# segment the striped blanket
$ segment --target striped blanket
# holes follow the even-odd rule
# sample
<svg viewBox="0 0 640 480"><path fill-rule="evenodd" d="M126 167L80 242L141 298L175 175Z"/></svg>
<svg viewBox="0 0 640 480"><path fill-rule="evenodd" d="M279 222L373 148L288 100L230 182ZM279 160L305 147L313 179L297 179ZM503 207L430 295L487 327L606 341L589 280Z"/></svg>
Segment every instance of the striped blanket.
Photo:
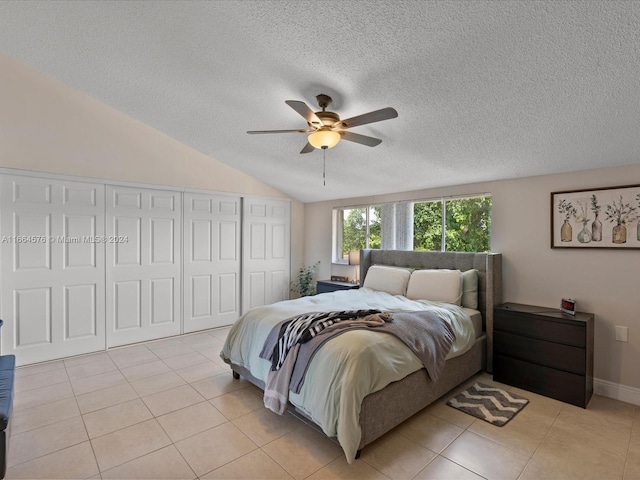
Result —
<svg viewBox="0 0 640 480"><path fill-rule="evenodd" d="M389 313L385 313L375 309L357 310L326 312L314 312L302 314L284 321L280 326L279 330L273 329L272 334L277 332L278 338L276 345L270 350L270 341L265 342L265 347L260 354L261 358L271 359L272 363L272 371L280 370L289 352L296 344L306 343L330 327L339 322L350 321L357 319L364 321L374 321L376 325L381 325L385 321L392 319Z"/></svg>
<svg viewBox="0 0 640 480"><path fill-rule="evenodd" d="M334 337L352 329L363 329L375 327L376 331L393 335L402 341L421 361L433 381L437 381L445 362L446 357L456 337L455 333L446 314L432 311L397 312L393 313L376 310L349 311L304 314L284 321L272 329L264 344L260 357L272 361L272 366L265 382L264 403L267 408L281 415L286 409L290 390L296 393L300 391L308 365L318 349L327 341ZM308 330L314 330L313 334L306 334ZM327 323L320 328L322 322Z"/></svg>
<svg viewBox="0 0 640 480"><path fill-rule="evenodd" d="M283 414L286 410L291 380L294 371L301 346L309 344L310 341L323 337L329 338L337 332L355 328L363 328L380 327L391 320L391 314L377 310L351 310L351 311L317 312L302 314L284 321L272 329L259 356L272 361L272 366L265 381L264 396L264 403L267 408L279 414Z"/></svg>

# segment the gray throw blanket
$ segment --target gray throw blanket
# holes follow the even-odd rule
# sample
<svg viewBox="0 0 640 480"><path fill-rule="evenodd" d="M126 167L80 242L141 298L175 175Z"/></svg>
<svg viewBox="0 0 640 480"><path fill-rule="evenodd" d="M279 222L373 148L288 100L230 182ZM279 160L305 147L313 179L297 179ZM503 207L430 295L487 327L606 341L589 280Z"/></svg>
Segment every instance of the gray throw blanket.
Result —
<svg viewBox="0 0 640 480"><path fill-rule="evenodd" d="M388 321L376 327L376 331L392 334L405 343L421 361L433 382L437 381L444 365L446 357L455 339L455 334L450 324L437 313L428 310L411 312L396 312L392 314L392 321ZM343 322L326 330L309 341L300 345L297 351L297 358L288 358L286 372L278 383L276 376L272 380L272 387L277 390L278 405L267 405L267 390L265 386L265 405L274 411L284 411L288 397L289 390L295 393L299 393L309 364L317 350L329 339L353 329L371 328L365 325L354 325L350 328L345 328L349 322ZM272 329L265 343L261 357L266 358L263 353L272 351L278 337L279 325ZM340 325L344 328L336 328Z"/></svg>
<svg viewBox="0 0 640 480"><path fill-rule="evenodd" d="M306 313L292 317L279 323L279 330L273 329L270 333L269 339L260 354L261 358L272 360L272 370L279 370L285 361L289 351L297 344L307 342L338 322L350 321L370 316L377 316L377 320L390 320L390 315L374 309L350 310L326 312L316 312ZM272 343L275 338L276 342Z"/></svg>
<svg viewBox="0 0 640 480"><path fill-rule="evenodd" d="M339 331L343 332L349 329L379 327L391 319L390 314L374 310L361 310L355 311L329 312L325 314L315 312L297 316L279 323L269 333L259 357L272 361L272 366L265 381L264 396L264 405L271 410L281 415L286 411L291 377L297 364L298 354L301 348L312 339L322 337L331 337L330 332ZM285 327L293 321L305 326L301 330L296 329L297 341L293 344L288 343L284 357L283 338L289 338L289 334L285 334ZM301 334L308 329L315 329L313 336ZM313 328L317 321L325 323L321 328ZM327 322L328 318L332 319Z"/></svg>

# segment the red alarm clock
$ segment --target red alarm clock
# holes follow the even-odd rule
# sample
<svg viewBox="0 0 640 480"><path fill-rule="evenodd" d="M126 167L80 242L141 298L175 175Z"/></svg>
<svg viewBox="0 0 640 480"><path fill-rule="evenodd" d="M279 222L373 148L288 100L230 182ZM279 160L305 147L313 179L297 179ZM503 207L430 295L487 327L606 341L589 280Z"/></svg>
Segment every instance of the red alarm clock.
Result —
<svg viewBox="0 0 640 480"><path fill-rule="evenodd" d="M575 300L562 298L561 303L561 310L564 314L565 313L572 315L575 315L576 309L576 302Z"/></svg>

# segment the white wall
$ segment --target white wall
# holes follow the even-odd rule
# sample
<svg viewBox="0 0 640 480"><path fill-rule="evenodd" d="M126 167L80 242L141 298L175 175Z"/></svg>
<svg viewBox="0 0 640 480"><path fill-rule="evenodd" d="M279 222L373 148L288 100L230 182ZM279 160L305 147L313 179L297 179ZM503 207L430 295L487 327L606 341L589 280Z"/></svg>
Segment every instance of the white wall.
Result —
<svg viewBox="0 0 640 480"><path fill-rule="evenodd" d="M503 253L503 300L558 308L561 297L570 297L578 300L578 310L596 313L595 340L595 378L640 390L640 266L640 250L550 249L550 192L567 190L596 188L640 183L640 164L630 166L474 184L380 196L305 204L305 263L322 260L317 278L326 278L332 274L353 276L353 267L331 265L331 211L334 206L364 204L464 194L489 193L493 194L492 229L492 251ZM614 341L614 325L629 326L629 343ZM635 223L631 229L635 232Z"/></svg>

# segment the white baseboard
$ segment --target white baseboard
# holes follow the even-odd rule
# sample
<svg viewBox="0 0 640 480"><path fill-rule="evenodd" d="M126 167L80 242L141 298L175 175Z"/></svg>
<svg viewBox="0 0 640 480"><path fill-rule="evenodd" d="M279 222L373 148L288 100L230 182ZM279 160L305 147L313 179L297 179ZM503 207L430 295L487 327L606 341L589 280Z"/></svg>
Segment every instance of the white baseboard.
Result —
<svg viewBox="0 0 640 480"><path fill-rule="evenodd" d="M640 389L607 381L605 380L594 378L594 394L599 395L618 400L628 403L640 406Z"/></svg>

